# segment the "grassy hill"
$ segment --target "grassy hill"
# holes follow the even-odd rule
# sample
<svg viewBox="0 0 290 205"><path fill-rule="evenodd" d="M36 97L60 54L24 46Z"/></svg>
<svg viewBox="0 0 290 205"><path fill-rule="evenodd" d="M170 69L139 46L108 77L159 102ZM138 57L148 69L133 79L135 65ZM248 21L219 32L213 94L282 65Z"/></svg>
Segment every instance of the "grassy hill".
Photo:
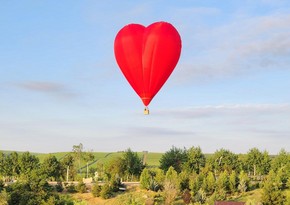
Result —
<svg viewBox="0 0 290 205"><path fill-rule="evenodd" d="M124 152L93 152L95 159L94 161L89 163L91 165L89 166L95 167L99 163L105 164L109 162L113 159L118 157L122 157L123 153ZM161 157L164 153L152 153L148 152L146 160L146 164L149 166L159 166L159 161ZM30 153L38 157L41 163L47 156L51 155L55 156L58 160L60 160L67 155L71 153L72 152L58 152L54 153ZM142 159L143 159L143 152L137 152L138 156ZM14 151L1 151L0 149L0 152L3 152L4 154L8 154ZM86 165L85 162L81 162L81 167ZM20 154L24 152L18 152Z"/></svg>

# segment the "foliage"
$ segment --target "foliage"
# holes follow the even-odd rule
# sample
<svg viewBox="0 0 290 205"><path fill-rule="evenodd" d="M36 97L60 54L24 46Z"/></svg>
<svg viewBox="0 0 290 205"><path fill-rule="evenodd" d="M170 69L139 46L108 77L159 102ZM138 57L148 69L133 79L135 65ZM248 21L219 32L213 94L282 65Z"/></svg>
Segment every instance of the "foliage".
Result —
<svg viewBox="0 0 290 205"><path fill-rule="evenodd" d="M164 184L164 189L163 191L165 200L165 204L172 204L175 200L178 195L178 188L175 184L170 181L168 181L166 180Z"/></svg>
<svg viewBox="0 0 290 205"><path fill-rule="evenodd" d="M92 188L92 191L91 192L94 197L99 197L100 195L101 189L102 189L100 185L97 183L95 183Z"/></svg>
<svg viewBox="0 0 290 205"><path fill-rule="evenodd" d="M179 183L179 187L180 191L184 191L189 189L189 173L186 171L182 171L178 176Z"/></svg>
<svg viewBox="0 0 290 205"><path fill-rule="evenodd" d="M283 193L279 187L280 181L278 181L276 176L275 175L274 171L271 170L267 178L263 184L263 188L262 201L263 205L280 205L285 203L286 199Z"/></svg>
<svg viewBox="0 0 290 205"><path fill-rule="evenodd" d="M106 173L109 179L109 181L112 176L124 176L125 172L125 162L124 162L122 157L119 157L115 158L110 161L106 165Z"/></svg>
<svg viewBox="0 0 290 205"><path fill-rule="evenodd" d="M269 155L266 151L263 153L256 148L251 148L247 154L246 162L247 166L247 171L255 176L256 176L257 172L259 175L266 174L269 172L270 166L270 159Z"/></svg>
<svg viewBox="0 0 290 205"><path fill-rule="evenodd" d="M192 147L188 150L173 148L186 155L176 164L180 165L180 173L173 166L166 168L166 175L162 169L150 167L144 168L138 154L129 149L123 152L102 155L109 163L102 160L90 167L98 170L99 179L106 179L104 187L96 184L92 187L92 195L110 199L113 195L124 196L123 204L162 204L167 203L179 204L183 203L206 204L212 204L217 200L224 200L247 201L247 204L256 204L261 202L265 204L289 204L290 200L289 153L282 149L279 154L270 158L269 154L265 151L261 153L257 148L250 149L248 153L237 155L227 150L221 149L217 151L212 155L204 155L199 147ZM70 180L81 177L76 171L76 165L77 159L70 154L60 156L47 155L40 160L35 155L28 152L21 153L13 152L0 153L0 176L6 183L17 179L17 182L7 186L0 182L0 204L38 204L43 205L85 204L84 201L73 202L69 197L65 200L64 195L57 193L63 191L61 180L65 179L68 171ZM150 191L140 190L138 196L130 190L118 195L119 186L122 186L120 178L140 179L141 187ZM66 186L67 192L83 191L87 188L80 182L77 186L70 184ZM48 180L59 180L58 184L54 187L48 184ZM85 169L84 158L82 158L82 165Z"/></svg>
<svg viewBox="0 0 290 205"><path fill-rule="evenodd" d="M68 193L75 193L76 192L76 188L74 184L72 183L68 184L67 183L66 189Z"/></svg>
<svg viewBox="0 0 290 205"><path fill-rule="evenodd" d="M174 201L177 196L179 192L179 186L178 175L177 173L171 165L166 173L165 178L164 187L164 191L163 189L165 200L165 204L170 204Z"/></svg>
<svg viewBox="0 0 290 205"><path fill-rule="evenodd" d="M3 180L1 178L0 181L0 192L4 189L4 185L5 185Z"/></svg>
<svg viewBox="0 0 290 205"><path fill-rule="evenodd" d="M178 188L179 185L178 176L177 172L175 171L173 167L170 167L166 173L165 177L165 181L170 183L173 186L177 188Z"/></svg>
<svg viewBox="0 0 290 205"><path fill-rule="evenodd" d="M183 202L186 204L189 204L191 201L191 195L189 190L187 189L185 189L182 195Z"/></svg>
<svg viewBox="0 0 290 205"><path fill-rule="evenodd" d="M105 183L102 187L100 194L100 196L104 199L108 199L112 197L113 193L111 188L109 184L110 183Z"/></svg>
<svg viewBox="0 0 290 205"><path fill-rule="evenodd" d="M0 205L8 205L9 196L8 195L6 191L0 191Z"/></svg>
<svg viewBox="0 0 290 205"><path fill-rule="evenodd" d="M281 149L277 156L276 155L272 161L271 168L274 172L275 172L279 170L280 168L285 167L288 172L290 172L289 169L290 171L290 153L287 153L285 149Z"/></svg>
<svg viewBox="0 0 290 205"><path fill-rule="evenodd" d="M163 185L164 178L164 174L163 174L162 170L161 170L157 168L153 169L149 169L145 168L142 172L140 178L140 184L141 188L153 191L157 191L161 189L162 189Z"/></svg>
<svg viewBox="0 0 290 205"><path fill-rule="evenodd" d="M61 174L61 164L54 155L50 155L46 158L45 158L40 167L42 174L43 175L45 176L47 180L60 180Z"/></svg>
<svg viewBox="0 0 290 205"><path fill-rule="evenodd" d="M234 154L234 153L228 150L222 149L216 151L209 161L209 165L210 163L212 167L216 174L220 173L226 170L229 174L233 170L239 170L240 164L239 160L238 159L238 155Z"/></svg>
<svg viewBox="0 0 290 205"><path fill-rule="evenodd" d="M79 181L76 187L76 191L80 193L86 193L87 192L87 188L85 183L82 182L84 181Z"/></svg>
<svg viewBox="0 0 290 205"><path fill-rule="evenodd" d="M199 173L203 167L205 167L206 160L205 156L202 152L201 148L199 147L191 147L190 149L186 151L187 156L187 160L184 162L184 166L183 171L185 168L185 170L189 172L189 173L195 171L198 175Z"/></svg>
<svg viewBox="0 0 290 205"><path fill-rule="evenodd" d="M246 192L249 188L249 184L250 180L246 173L243 171L241 171L239 175L239 179L238 190L242 193Z"/></svg>
<svg viewBox="0 0 290 205"><path fill-rule="evenodd" d="M57 192L61 192L65 189L64 188L61 181L58 181L55 187L55 189Z"/></svg>
<svg viewBox="0 0 290 205"><path fill-rule="evenodd" d="M69 179L67 180L74 179L76 175L76 171L74 165L75 161L74 157L70 154L68 154L64 156L60 162L61 164L62 178L65 179Z"/></svg>
<svg viewBox="0 0 290 205"><path fill-rule="evenodd" d="M140 186L141 188L149 190L150 185L150 181L151 181L153 177L154 176L150 175L149 169L145 168L145 170L144 168L140 176Z"/></svg>
<svg viewBox="0 0 290 205"><path fill-rule="evenodd" d="M141 158L139 157L138 156L136 152L133 152L129 147L124 153L122 159L123 159L124 167L124 173L128 175L127 176L131 175L131 179L132 181L132 177L135 175L139 177L143 169L143 166Z"/></svg>
<svg viewBox="0 0 290 205"><path fill-rule="evenodd" d="M164 154L162 156L160 160L160 168L165 171L166 171L172 166L176 172L177 171L179 174L182 170L183 163L187 161L187 154L185 149L180 149L173 146L171 149Z"/></svg>
<svg viewBox="0 0 290 205"><path fill-rule="evenodd" d="M238 177L235 171L232 171L232 172L229 178L229 189L230 193L235 193L237 190L238 185L239 181Z"/></svg>

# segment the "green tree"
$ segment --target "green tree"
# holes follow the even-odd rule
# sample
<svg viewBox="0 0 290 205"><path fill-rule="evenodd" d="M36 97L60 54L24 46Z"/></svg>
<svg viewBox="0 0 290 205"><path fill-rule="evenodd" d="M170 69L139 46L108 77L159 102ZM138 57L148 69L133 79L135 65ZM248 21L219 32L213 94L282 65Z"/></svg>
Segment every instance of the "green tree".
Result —
<svg viewBox="0 0 290 205"><path fill-rule="evenodd" d="M187 154L185 149L180 149L173 146L171 149L163 154L160 160L160 168L165 171L166 171L172 166L176 172L177 171L179 174L182 170L182 168L183 164L187 161Z"/></svg>
<svg viewBox="0 0 290 205"><path fill-rule="evenodd" d="M150 170L150 174L153 175L154 175L154 180L158 186L160 190L161 189L164 187L165 176L163 170L162 170L158 168L151 168Z"/></svg>
<svg viewBox="0 0 290 205"><path fill-rule="evenodd" d="M165 181L167 181L174 185L176 187L178 187L179 183L178 178L178 174L174 169L173 167L169 167L169 168L166 173L165 177Z"/></svg>
<svg viewBox="0 0 290 205"><path fill-rule="evenodd" d="M93 186L92 189L92 195L95 197L99 197L100 195L101 189L102 189L100 185L99 185L97 181Z"/></svg>
<svg viewBox="0 0 290 205"><path fill-rule="evenodd" d="M76 187L76 191L80 193L86 193L87 192L87 188L85 183L81 180L79 180L77 186Z"/></svg>
<svg viewBox="0 0 290 205"><path fill-rule="evenodd" d="M187 156L187 160L184 163L184 168L190 172L195 171L198 175L200 171L204 166L205 168L205 164L206 160L205 156L202 152L201 148L199 147L192 147L186 152Z"/></svg>
<svg viewBox="0 0 290 205"><path fill-rule="evenodd" d="M130 175L132 181L134 176L135 176L139 177L142 171L143 167L142 161L140 157L138 157L137 153L132 151L129 147L124 153L122 159L123 157L124 166L125 170L125 174L127 174L127 179L128 179Z"/></svg>
<svg viewBox="0 0 290 205"><path fill-rule="evenodd" d="M249 188L249 184L250 180L247 174L243 171L241 171L238 177L239 179L238 190L242 193L246 192Z"/></svg>
<svg viewBox="0 0 290 205"><path fill-rule="evenodd" d="M150 176L150 171L146 168L144 168L141 174L140 179L140 186L141 188L149 190L150 186L150 181L153 180L151 174Z"/></svg>
<svg viewBox="0 0 290 205"><path fill-rule="evenodd" d="M286 199L282 192L279 188L279 183L281 182L277 181L277 179L276 174L271 170L268 175L267 178L263 184L263 190L262 197L261 202L262 200L263 205L281 205L285 204L286 200Z"/></svg>
<svg viewBox="0 0 290 205"><path fill-rule="evenodd" d="M10 164L12 171L12 176L16 178L18 177L20 173L19 160L19 156L17 152L13 152L9 155L10 159L10 163L12 164Z"/></svg>
<svg viewBox="0 0 290 205"><path fill-rule="evenodd" d="M166 173L164 185L164 191L163 189L165 200L165 204L172 204L174 200L175 200L178 195L179 191L178 174L171 165L167 171Z"/></svg>
<svg viewBox="0 0 290 205"><path fill-rule="evenodd" d="M88 151L83 153L83 158L86 163L87 168L86 169L86 176L88 179L89 175L89 162L93 161L95 158L95 157L92 152L93 151Z"/></svg>
<svg viewBox="0 0 290 205"><path fill-rule="evenodd" d="M63 159L61 161L62 170L62 174L63 178L65 178L68 183L69 179L74 179L75 173L76 175L75 171L76 173L74 166L75 159L74 158L71 154L66 154L68 155L65 155Z"/></svg>
<svg viewBox="0 0 290 205"><path fill-rule="evenodd" d="M110 183L105 183L102 187L100 194L100 196L104 199L108 199L112 197L113 193L111 188L109 184Z"/></svg>
<svg viewBox="0 0 290 205"><path fill-rule="evenodd" d="M269 155L267 151L265 151L262 153L259 149L255 148L253 148L248 151L246 159L247 170L249 173L250 174L256 176L257 174L259 175L263 175L268 173L270 168L270 159Z"/></svg>
<svg viewBox="0 0 290 205"><path fill-rule="evenodd" d="M6 160L5 156L6 155L2 152L0 152L0 176L3 176L4 174L5 158Z"/></svg>
<svg viewBox="0 0 290 205"><path fill-rule="evenodd" d="M0 204L3 205L8 205L8 201L9 197L6 191L2 191L2 193L0 190Z"/></svg>
<svg viewBox="0 0 290 205"><path fill-rule="evenodd" d="M207 193L212 194L214 192L216 184L216 182L213 172L208 172L207 176L206 177L206 189L205 187L206 192L209 192Z"/></svg>
<svg viewBox="0 0 290 205"><path fill-rule="evenodd" d="M81 166L81 162L83 153L83 144L81 143L78 145L73 145L73 149L72 149L75 160L76 161L78 162L78 171L81 171L79 170Z"/></svg>
<svg viewBox="0 0 290 205"><path fill-rule="evenodd" d="M179 181L179 187L180 191L184 191L189 189L189 176L190 174L186 171L181 171L183 172L179 173L178 177Z"/></svg>
<svg viewBox="0 0 290 205"><path fill-rule="evenodd" d="M220 174L217 179L216 184L216 190L224 190L226 192L230 191L229 190L229 180L228 173L226 170Z"/></svg>
<svg viewBox="0 0 290 205"><path fill-rule="evenodd" d="M61 176L61 164L54 155L48 155L50 156L46 157L41 165L41 170L42 174L47 178L45 179L51 180L55 180L59 181Z"/></svg>
<svg viewBox="0 0 290 205"><path fill-rule="evenodd" d="M235 171L232 171L232 172L229 178L229 189L231 193L235 193L237 190L238 185L239 181L238 177Z"/></svg>
<svg viewBox="0 0 290 205"><path fill-rule="evenodd" d="M189 180L189 186L191 191L192 191L194 197L196 195L198 191L202 188L203 185L204 187L204 182L205 176L203 174L199 174L199 175L194 172L190 175Z"/></svg>
<svg viewBox="0 0 290 205"><path fill-rule="evenodd" d="M126 169L125 164L124 158L120 157L116 157L118 158L114 158L107 163L105 167L106 175L108 176L108 180L112 179L110 178L113 177L117 176L120 177L124 177Z"/></svg>
<svg viewBox="0 0 290 205"><path fill-rule="evenodd" d="M211 163L215 172L216 175L226 170L229 174L232 170L238 170L239 168L240 163L238 159L238 155L235 154L228 150L222 149L218 150L217 150L212 157L209 163Z"/></svg>
<svg viewBox="0 0 290 205"><path fill-rule="evenodd" d="M279 153L272 161L271 167L274 172L279 172L277 171L281 169L284 170L288 178L290 178L290 154L286 152L286 150L285 149L281 149Z"/></svg>
<svg viewBox="0 0 290 205"><path fill-rule="evenodd" d="M20 154L19 162L19 166L20 174L22 178L27 180L29 179L31 174L33 171L38 169L40 165L39 160L36 156L32 155L28 152L24 152L21 156Z"/></svg>

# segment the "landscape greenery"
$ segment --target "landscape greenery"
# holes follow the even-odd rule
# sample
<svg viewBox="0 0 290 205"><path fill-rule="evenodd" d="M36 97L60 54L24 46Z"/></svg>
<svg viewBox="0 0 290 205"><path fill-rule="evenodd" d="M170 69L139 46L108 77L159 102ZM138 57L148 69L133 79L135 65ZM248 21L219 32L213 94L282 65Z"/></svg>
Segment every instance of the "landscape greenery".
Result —
<svg viewBox="0 0 290 205"><path fill-rule="evenodd" d="M142 204L207 204L212 205L216 201L241 201L247 204L282 205L290 205L290 154L285 149L281 149L276 155L272 156L266 151L261 151L256 148L252 148L245 154L237 154L225 149L220 149L212 154L204 154L200 147L192 147L188 149L173 147L165 153L134 152L130 149L123 151L111 153L100 153L89 151L84 151L83 144L73 145L72 152L67 152L46 154L23 152L0 151L0 205L50 205L123 204L133 205ZM85 199L88 195L96 201L90 202ZM87 179L84 184L83 178ZM127 182L136 182L131 184Z"/></svg>

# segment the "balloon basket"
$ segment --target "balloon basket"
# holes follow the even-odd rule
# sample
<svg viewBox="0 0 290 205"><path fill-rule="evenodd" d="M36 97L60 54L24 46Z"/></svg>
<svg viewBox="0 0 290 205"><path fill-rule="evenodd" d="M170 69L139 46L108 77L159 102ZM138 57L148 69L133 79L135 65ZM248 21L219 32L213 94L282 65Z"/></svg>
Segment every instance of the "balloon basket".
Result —
<svg viewBox="0 0 290 205"><path fill-rule="evenodd" d="M144 115L149 115L149 111L148 107L145 107L144 110Z"/></svg>

